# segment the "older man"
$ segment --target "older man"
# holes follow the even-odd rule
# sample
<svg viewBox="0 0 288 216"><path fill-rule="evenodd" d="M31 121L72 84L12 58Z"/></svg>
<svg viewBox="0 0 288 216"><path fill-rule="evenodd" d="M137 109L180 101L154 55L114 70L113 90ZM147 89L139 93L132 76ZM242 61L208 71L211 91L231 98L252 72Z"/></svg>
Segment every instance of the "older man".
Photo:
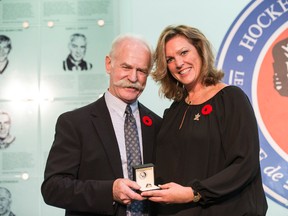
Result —
<svg viewBox="0 0 288 216"><path fill-rule="evenodd" d="M42 195L47 204L66 209L66 216L102 216L106 215L129 216L145 216L149 214L149 205L142 196L134 191L142 188L131 178L132 164L152 163L156 136L161 124L161 118L137 100L145 88L147 79L153 63L151 50L149 45L139 37L128 35L116 37L112 45L111 51L105 60L106 70L110 77L109 87L103 96L93 103L81 108L62 114L57 120L55 138L47 160L45 172L45 179L42 185ZM130 160L137 156L137 162Z"/></svg>

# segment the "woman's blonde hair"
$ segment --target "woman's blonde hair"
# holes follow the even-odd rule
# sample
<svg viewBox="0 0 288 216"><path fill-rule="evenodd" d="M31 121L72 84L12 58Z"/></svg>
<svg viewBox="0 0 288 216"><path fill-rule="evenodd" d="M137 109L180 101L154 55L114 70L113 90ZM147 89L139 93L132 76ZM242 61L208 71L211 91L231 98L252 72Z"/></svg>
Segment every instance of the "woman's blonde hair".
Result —
<svg viewBox="0 0 288 216"><path fill-rule="evenodd" d="M224 74L221 70L216 69L214 65L214 56L212 51L212 47L210 43L204 35L204 34L197 29L189 26L183 25L176 26L169 26L164 29L160 35L154 55L154 59L155 63L153 70L151 74L153 79L157 82L160 82L160 94L165 96L166 98L174 100L179 101L187 95L186 89L172 76L168 69L167 64L165 53L165 46L168 41L173 38L177 36L182 36L186 37L189 42L195 47L201 59L202 63L200 74L200 79L202 83L207 86L217 84L223 78Z"/></svg>

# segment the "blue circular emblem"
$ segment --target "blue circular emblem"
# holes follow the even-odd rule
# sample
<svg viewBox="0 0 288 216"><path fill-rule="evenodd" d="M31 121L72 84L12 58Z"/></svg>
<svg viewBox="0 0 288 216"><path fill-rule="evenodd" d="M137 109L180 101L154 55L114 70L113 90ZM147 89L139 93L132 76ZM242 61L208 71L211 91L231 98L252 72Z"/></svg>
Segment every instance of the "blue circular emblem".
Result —
<svg viewBox="0 0 288 216"><path fill-rule="evenodd" d="M242 11L238 16L229 29L221 45L217 58L217 67L222 69L225 73L224 81L229 84L239 86L245 91L253 105L258 123L260 143L261 147L260 154L261 171L264 189L267 196L286 208L288 208L288 109L288 0L256 0L250 2Z"/></svg>

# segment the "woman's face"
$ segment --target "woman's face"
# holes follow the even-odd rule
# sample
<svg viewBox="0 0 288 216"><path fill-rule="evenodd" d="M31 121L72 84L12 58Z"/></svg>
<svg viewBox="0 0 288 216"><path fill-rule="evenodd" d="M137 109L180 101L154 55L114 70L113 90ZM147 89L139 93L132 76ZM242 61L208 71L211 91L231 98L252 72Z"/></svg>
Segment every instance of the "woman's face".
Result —
<svg viewBox="0 0 288 216"><path fill-rule="evenodd" d="M195 47L188 41L186 37L182 36L177 36L167 41L165 49L165 54L168 68L173 77L185 86L186 89L189 89L189 87L195 85L197 81L200 74L202 63L201 59Z"/></svg>

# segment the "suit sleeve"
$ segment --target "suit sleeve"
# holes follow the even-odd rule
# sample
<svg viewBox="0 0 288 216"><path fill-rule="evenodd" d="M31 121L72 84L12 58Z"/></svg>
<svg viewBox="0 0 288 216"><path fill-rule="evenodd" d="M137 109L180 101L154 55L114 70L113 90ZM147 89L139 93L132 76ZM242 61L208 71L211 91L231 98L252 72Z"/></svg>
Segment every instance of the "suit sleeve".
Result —
<svg viewBox="0 0 288 216"><path fill-rule="evenodd" d="M55 138L48 157L44 175L44 181L41 187L41 191L45 202L50 205L65 209L69 212L85 212L110 215L114 214L115 209L117 205L113 204L112 186L114 181L113 179L97 179L97 174L82 174L81 171L85 165L84 161L89 161L89 154L87 158L83 158L83 137L82 139L83 133L79 132L80 125L78 125L64 114L59 117L56 124L56 129ZM88 173L90 168L87 164L86 171ZM93 172L97 173L97 170L91 171L91 173Z"/></svg>

